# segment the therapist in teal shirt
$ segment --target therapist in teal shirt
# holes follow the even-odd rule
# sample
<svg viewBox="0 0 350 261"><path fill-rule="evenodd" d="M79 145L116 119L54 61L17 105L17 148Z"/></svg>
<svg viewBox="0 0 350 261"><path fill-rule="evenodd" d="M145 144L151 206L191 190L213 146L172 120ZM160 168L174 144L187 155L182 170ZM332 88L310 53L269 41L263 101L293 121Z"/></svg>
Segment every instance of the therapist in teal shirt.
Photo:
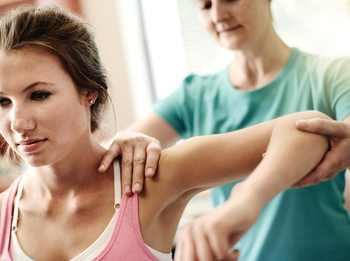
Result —
<svg viewBox="0 0 350 261"><path fill-rule="evenodd" d="M331 59L305 53L295 48L288 47L276 34L272 25L269 0L196 0L200 19L204 27L220 45L232 51L234 56L233 62L215 74L206 76L189 75L178 89L168 97L156 104L152 113L142 120L132 125L128 130L140 132L157 139L163 147L168 147L181 138L229 132L244 128L295 112L309 110L318 110L340 122L320 121L300 122L298 128L331 136L331 148L315 171L298 183L296 188L286 190L269 202L262 211L259 218L235 246L240 252L239 260L252 261L307 261L314 260L337 261L350 260L350 221L349 214L343 206L344 202L343 193L345 185L344 169L350 166L350 60L346 58ZM101 165L107 166L113 157L122 152L126 175L134 168L134 178L132 188L125 183L124 190L125 194L142 190L142 175L150 176L154 174L159 153L158 141L142 135L136 139L124 132L120 133ZM228 198L235 183L211 189L211 194L215 207L223 204Z"/></svg>

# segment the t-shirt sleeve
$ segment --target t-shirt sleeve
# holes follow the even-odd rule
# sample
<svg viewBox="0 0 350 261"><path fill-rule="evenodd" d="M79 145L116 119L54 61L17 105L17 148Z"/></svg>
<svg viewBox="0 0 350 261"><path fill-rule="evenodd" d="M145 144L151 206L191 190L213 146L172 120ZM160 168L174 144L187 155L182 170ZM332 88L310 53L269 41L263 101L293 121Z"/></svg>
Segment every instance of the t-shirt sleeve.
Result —
<svg viewBox="0 0 350 261"><path fill-rule="evenodd" d="M189 138L192 132L193 118L193 97L190 93L190 89L193 89L193 78L196 76L190 75L183 81L182 85L166 98L160 101L156 102L152 110L161 117L173 127L179 134L183 138Z"/></svg>
<svg viewBox="0 0 350 261"><path fill-rule="evenodd" d="M326 83L326 89L327 95L329 99L329 104L336 120L343 121L350 113L350 58L341 58L336 60L327 74Z"/></svg>

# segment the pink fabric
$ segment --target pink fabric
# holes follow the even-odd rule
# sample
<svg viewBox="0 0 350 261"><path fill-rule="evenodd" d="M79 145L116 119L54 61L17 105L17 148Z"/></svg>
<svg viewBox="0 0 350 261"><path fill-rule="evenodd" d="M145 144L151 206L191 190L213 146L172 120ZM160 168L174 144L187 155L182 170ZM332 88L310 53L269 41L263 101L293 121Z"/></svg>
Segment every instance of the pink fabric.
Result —
<svg viewBox="0 0 350 261"><path fill-rule="evenodd" d="M160 260L152 254L143 241L140 229L138 210L138 194L134 194L130 196L122 196L121 208L119 210L118 219L109 242L103 251L94 259L91 261L96 261L100 260L107 261L158 261Z"/></svg>
<svg viewBox="0 0 350 261"><path fill-rule="evenodd" d="M159 259L154 256L147 247L142 239L139 222L138 207L138 194L134 194L130 196L123 195L120 210L119 208L118 218L113 230L111 237L108 243L101 253L95 258L92 261L154 261L159 261ZM13 261L10 252L10 242L12 219L14 197L15 197L20 177L12 185L8 194L5 198L3 203L1 215L0 246L0 261Z"/></svg>
<svg viewBox="0 0 350 261"><path fill-rule="evenodd" d="M3 261L12 261L11 251L10 250L11 230L12 222L13 204L19 182L21 180L22 176L21 176L15 180L9 189L9 190L3 201L0 220L1 220L0 235L0 260Z"/></svg>

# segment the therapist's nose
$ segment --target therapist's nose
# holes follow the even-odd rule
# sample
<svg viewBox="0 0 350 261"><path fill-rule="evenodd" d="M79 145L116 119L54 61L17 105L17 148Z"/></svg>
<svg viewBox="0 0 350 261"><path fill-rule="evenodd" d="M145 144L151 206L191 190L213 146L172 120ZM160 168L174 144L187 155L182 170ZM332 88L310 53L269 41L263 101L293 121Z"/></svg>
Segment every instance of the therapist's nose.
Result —
<svg viewBox="0 0 350 261"><path fill-rule="evenodd" d="M212 1L212 4L210 12L211 12L211 17L213 22L215 23L219 23L224 22L229 19L230 15L226 8L225 8L224 4L220 3L220 1Z"/></svg>

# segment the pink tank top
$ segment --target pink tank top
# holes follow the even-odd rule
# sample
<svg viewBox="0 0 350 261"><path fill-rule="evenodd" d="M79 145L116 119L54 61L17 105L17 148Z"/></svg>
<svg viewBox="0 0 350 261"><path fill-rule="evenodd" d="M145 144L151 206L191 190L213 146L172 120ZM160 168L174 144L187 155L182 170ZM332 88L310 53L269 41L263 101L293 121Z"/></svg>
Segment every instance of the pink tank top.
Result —
<svg viewBox="0 0 350 261"><path fill-rule="evenodd" d="M152 254L143 241L140 230L138 210L138 194L134 194L130 196L123 195L117 221L113 229L113 232L107 245L92 261L136 261L159 261L159 259ZM11 253L10 249L12 217L13 209L13 204L17 189L21 176L13 183L3 201L1 215L0 240L0 261L12 261Z"/></svg>

